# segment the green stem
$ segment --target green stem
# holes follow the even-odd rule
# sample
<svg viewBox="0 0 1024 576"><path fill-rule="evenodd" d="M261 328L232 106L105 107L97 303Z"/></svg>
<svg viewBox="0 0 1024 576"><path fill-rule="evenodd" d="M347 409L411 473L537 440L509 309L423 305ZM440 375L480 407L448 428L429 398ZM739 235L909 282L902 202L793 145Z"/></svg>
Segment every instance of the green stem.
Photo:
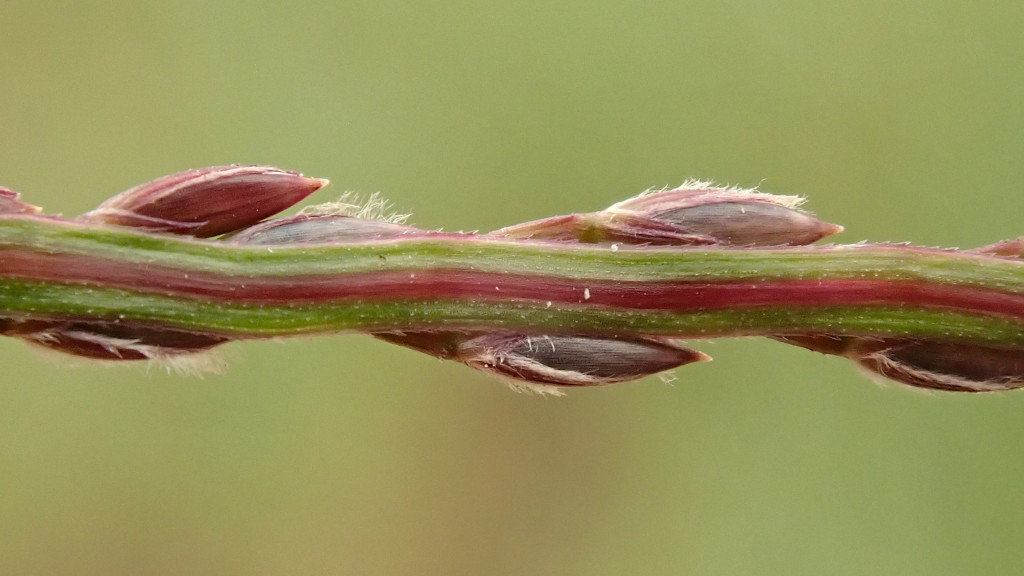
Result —
<svg viewBox="0 0 1024 576"><path fill-rule="evenodd" d="M608 247L463 235L445 235L339 245L248 247L34 217L0 217L0 317L26 319L116 320L158 324L239 338L340 331L377 331L448 328L699 337L761 334L820 333L841 336L905 336L1017 346L1024 343L1024 262L973 253L873 245L820 248L743 249Z"/></svg>

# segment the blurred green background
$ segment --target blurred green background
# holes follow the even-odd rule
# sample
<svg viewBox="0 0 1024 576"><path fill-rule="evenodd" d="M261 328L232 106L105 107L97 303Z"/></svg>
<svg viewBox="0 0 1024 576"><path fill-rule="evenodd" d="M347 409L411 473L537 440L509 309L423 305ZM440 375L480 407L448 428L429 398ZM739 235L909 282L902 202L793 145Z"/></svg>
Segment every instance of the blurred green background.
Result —
<svg viewBox="0 0 1024 576"><path fill-rule="evenodd" d="M678 370L678 379L574 391L562 400L518 395L482 375L356 335L226 346L229 370L200 379L137 366L105 367L44 355L14 340L0 342L0 574L1011 574L1024 563L1016 538L1024 529L1024 394L964 396L876 386L843 361L758 339L695 343L717 361ZM847 226L840 241L897 241L970 247L1024 234L1024 74L1023 4L1010 2L444 2L34 2L7 0L0 15L0 182L54 213L76 215L127 187L179 170L226 163L267 163L334 180L314 201L332 200L344 190L380 191L424 228L487 229L554 214L598 209L647 188L699 177L807 197L818 216Z"/></svg>

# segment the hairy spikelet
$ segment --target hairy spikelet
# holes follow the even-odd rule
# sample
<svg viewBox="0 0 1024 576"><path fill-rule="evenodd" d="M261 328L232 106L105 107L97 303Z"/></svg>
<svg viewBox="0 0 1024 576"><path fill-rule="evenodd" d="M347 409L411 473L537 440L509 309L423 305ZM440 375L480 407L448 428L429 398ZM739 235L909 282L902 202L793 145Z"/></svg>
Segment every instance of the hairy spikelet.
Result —
<svg viewBox="0 0 1024 576"><path fill-rule="evenodd" d="M412 214L398 213L392 209L392 204L376 192L364 197L357 193L349 191L344 193L337 201L310 206L306 207L299 211L299 215L314 216L346 216L359 219L374 220L397 224L405 224Z"/></svg>

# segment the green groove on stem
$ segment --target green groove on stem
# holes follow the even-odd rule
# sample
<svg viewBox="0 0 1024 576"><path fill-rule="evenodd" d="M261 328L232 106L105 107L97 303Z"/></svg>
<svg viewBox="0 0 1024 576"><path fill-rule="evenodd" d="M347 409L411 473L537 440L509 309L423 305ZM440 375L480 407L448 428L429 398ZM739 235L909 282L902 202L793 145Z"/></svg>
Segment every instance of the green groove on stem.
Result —
<svg viewBox="0 0 1024 576"><path fill-rule="evenodd" d="M0 305L8 316L24 315L91 318L124 318L217 333L255 337L267 337L342 331L352 332L436 328L490 329L497 328L560 332L581 331L614 334L627 332L692 338L768 334L784 332L815 332L855 335L946 338L1024 346L1022 324L1012 319L935 310L876 307L752 308L683 313L642 310L609 310L583 305L555 305L548 307L511 302L393 301L382 303L349 302L285 306L259 305L237 305L172 298L112 289L6 281L0 283Z"/></svg>

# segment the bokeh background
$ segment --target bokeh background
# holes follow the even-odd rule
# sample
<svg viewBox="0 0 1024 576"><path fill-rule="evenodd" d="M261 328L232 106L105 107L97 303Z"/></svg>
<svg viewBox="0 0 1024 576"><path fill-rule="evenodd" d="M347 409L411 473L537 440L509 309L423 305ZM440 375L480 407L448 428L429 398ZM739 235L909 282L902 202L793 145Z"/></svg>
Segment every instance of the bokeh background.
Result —
<svg viewBox="0 0 1024 576"><path fill-rule="evenodd" d="M82 365L39 353L16 341L0 341L0 574L1011 574L1024 563L1017 537L1024 531L1024 394L961 396L874 385L842 361L756 339L696 343L717 361L681 369L672 385L657 380L574 392L562 400L518 395L480 374L363 337L353 335L229 345L229 370L201 379L140 367ZM124 188L182 169L227 163L267 163L334 180L316 199L330 201L343 191L381 192L424 228L487 229L554 214L599 209L649 187L696 177L810 197L809 209L847 227L842 239L970 247L1024 234L1024 38L1024 4L1012 2L611 2L223 2L37 2L6 0L0 17L0 182L53 213L79 214Z"/></svg>

